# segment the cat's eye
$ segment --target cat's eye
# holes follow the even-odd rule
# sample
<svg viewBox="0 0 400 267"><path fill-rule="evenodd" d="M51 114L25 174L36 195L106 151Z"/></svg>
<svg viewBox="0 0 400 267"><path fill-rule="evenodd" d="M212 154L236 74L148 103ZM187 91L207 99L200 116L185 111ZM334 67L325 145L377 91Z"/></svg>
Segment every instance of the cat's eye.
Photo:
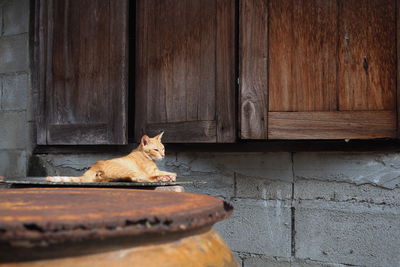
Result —
<svg viewBox="0 0 400 267"><path fill-rule="evenodd" d="M153 149L158 152L160 151L157 149Z"/></svg>

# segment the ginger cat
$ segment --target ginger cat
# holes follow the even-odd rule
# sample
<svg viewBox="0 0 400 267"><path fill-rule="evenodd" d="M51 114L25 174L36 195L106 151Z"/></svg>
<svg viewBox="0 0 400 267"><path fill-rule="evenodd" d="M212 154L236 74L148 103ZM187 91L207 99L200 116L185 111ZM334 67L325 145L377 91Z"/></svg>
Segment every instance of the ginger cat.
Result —
<svg viewBox="0 0 400 267"><path fill-rule="evenodd" d="M176 174L159 170L155 163L155 162L164 158L165 154L164 146L161 142L163 132L158 135L150 139L147 135L142 136L140 145L129 154L123 157L107 160L97 162L93 165L80 177L66 177L60 176L46 177L46 181L57 182L103 182L122 181L143 182L172 182L176 180Z"/></svg>

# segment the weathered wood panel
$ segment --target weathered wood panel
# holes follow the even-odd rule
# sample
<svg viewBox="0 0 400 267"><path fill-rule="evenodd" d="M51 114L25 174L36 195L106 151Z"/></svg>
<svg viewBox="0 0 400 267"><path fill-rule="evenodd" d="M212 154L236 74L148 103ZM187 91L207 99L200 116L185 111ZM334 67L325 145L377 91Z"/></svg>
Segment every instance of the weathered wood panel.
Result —
<svg viewBox="0 0 400 267"><path fill-rule="evenodd" d="M260 13L260 1L243 1L241 5L241 83L240 87L241 99L241 137L247 139L318 139L375 138L394 137L397 131L396 100L396 78L399 59L396 51L398 28L396 22L396 9L398 5L395 0L368 0L364 1L346 0L269 0L268 5L268 39L263 36L258 25L264 23L264 18ZM259 65L266 53L269 60L267 77L260 75L262 71L250 69ZM252 32L243 31L247 24L253 24ZM262 98L268 93L268 103L263 103ZM266 88L264 95L259 96L261 87ZM266 113L268 118L267 127L263 118ZM247 61L254 65L247 66ZM247 71L253 75L246 76ZM265 46L269 49L264 53Z"/></svg>
<svg viewBox="0 0 400 267"><path fill-rule="evenodd" d="M397 106L396 104L397 110L397 137L400 138L400 5L399 1L396 1L396 12L397 10L396 17L396 26L397 32L396 30L397 50L397 56L396 61L397 65L397 69L396 73L397 77L397 84L396 88L397 92L396 97L397 95Z"/></svg>
<svg viewBox="0 0 400 267"><path fill-rule="evenodd" d="M127 60L127 0L75 1L70 0L62 1L49 0L40 2L39 25L39 33L45 29L46 35L39 39L39 47L44 46L46 50L40 50L39 58L47 64L39 64L40 72L44 73L46 82L41 88L44 108L42 108L44 121L38 128L39 136L38 141L42 144L123 144L127 142L126 129L126 120ZM84 138L85 134L81 131L76 131L77 127L85 124L94 126L91 138ZM103 132L99 132L99 125L108 125L101 128ZM62 134L58 129L62 129L66 133Z"/></svg>
<svg viewBox="0 0 400 267"><path fill-rule="evenodd" d="M340 110L394 110L396 103L396 5L395 0L343 0L338 2L340 3L340 16L341 22L339 26L339 100Z"/></svg>
<svg viewBox="0 0 400 267"><path fill-rule="evenodd" d="M235 51L236 38L235 37L235 1L231 0L217 0L216 12L217 24L216 57L216 109L217 131L217 141L220 143L225 143L234 142L236 139L236 104L235 83L236 75L235 66L236 62Z"/></svg>
<svg viewBox="0 0 400 267"><path fill-rule="evenodd" d="M215 121L192 121L188 122L179 122L175 123L159 124L148 124L146 128L146 133L151 136L154 136L160 133L161 128L165 133L163 136L163 140L165 139L172 143L181 143L183 139L185 143L217 142L216 136L215 134L217 125Z"/></svg>
<svg viewBox="0 0 400 267"><path fill-rule="evenodd" d="M124 0L112 0L112 5L110 1L110 26L109 49L110 59L108 68L109 72L109 79L108 90L110 93L108 112L110 112L108 120L111 125L108 130L108 138L113 139L116 144L126 144L128 140L128 124L134 122L128 122L128 105L132 105L135 103L128 103L128 74L129 50L128 52L129 42L128 22L129 12L128 1Z"/></svg>
<svg viewBox="0 0 400 267"><path fill-rule="evenodd" d="M168 128L170 124L185 126L184 122L214 121L216 126L214 136L209 136L209 142L231 142L235 140L235 21L235 1L221 0L184 1L178 0L140 0L137 5L137 45L136 120L135 139L139 140L140 136L147 132L147 125L159 125L159 131L166 129L178 130L173 127ZM172 138L167 135L163 140L167 142L187 142L188 139L177 140ZM187 134L176 133L175 137L189 138ZM178 131L184 132L187 130L182 128Z"/></svg>
<svg viewBox="0 0 400 267"><path fill-rule="evenodd" d="M292 1L286 0L281 1L277 0L269 0L269 17L268 54L269 61L268 72L268 110L276 110L275 105L281 107L282 111L293 110L295 105L295 99L291 92L292 84L291 71L293 58L292 57L293 30L292 23L292 10L293 8Z"/></svg>
<svg viewBox="0 0 400 267"><path fill-rule="evenodd" d="M241 14L240 19L240 86L240 136L244 139L267 139L267 133L268 91L268 0L249 0L247 1L241 1L240 10Z"/></svg>
<svg viewBox="0 0 400 267"><path fill-rule="evenodd" d="M196 32L199 36L193 39L200 39L200 51L195 51L199 53L198 61L200 61L200 75L197 75L196 72L191 73L202 78L198 80L194 79L193 83L190 83L192 88L195 88L195 82L199 82L199 86L197 84L198 92L196 95L198 99L197 109L193 109L197 114L197 120L215 120L216 116L215 112L216 106L216 98L217 96L215 90L209 90L216 86L216 80L217 78L215 74L217 70L217 63L214 56L217 51L217 45L214 40L217 34L216 27L216 16L218 16L216 9L217 0L206 3L210 8L201 8L201 12L200 17L209 18L205 20L200 20L195 24L199 24ZM195 99L189 98L192 102L187 102L187 105L196 105ZM234 69L233 65L228 67L228 69ZM208 32L211 34L201 34L204 32ZM202 2L200 1L188 1L191 2ZM196 61L192 64L199 64ZM212 23L208 22L208 20L212 20ZM190 116L187 120L191 120ZM194 44L187 44L190 46ZM222 49L226 49L223 46Z"/></svg>
<svg viewBox="0 0 400 267"><path fill-rule="evenodd" d="M216 42L216 5L215 0L195 1L165 0L161 1L150 0L139 4L147 7L148 16L147 20L140 24L145 26L148 30L146 39L140 47L148 46L149 55L147 55L149 64L147 67L151 80L147 89L148 123L195 121L200 119L213 120L215 115L215 72L216 60L215 56Z"/></svg>
<svg viewBox="0 0 400 267"><path fill-rule="evenodd" d="M136 36L135 55L136 53L135 62L135 119L134 138L138 141L146 133L145 130L147 119L147 88L155 85L152 85L152 77L148 65L149 52L147 45L140 45L149 39L147 33L155 30L150 28L149 27L149 23L143 23L149 20L149 5L150 1L136 1Z"/></svg>
<svg viewBox="0 0 400 267"><path fill-rule="evenodd" d="M48 51L47 47L48 33L48 1L46 0L37 0L35 3L35 14L38 14L35 18L34 51L34 63L36 67L33 71L34 71L34 84L35 88L32 90L36 90L38 95L37 98L38 104L39 105L35 106L36 110L36 126L37 144L42 145L47 144L46 138L47 128L47 120L45 112L46 94L45 95L46 82L47 60Z"/></svg>
<svg viewBox="0 0 400 267"><path fill-rule="evenodd" d="M269 53L270 57L269 76L269 111L321 111L336 110L337 105L336 96L337 79L336 75L337 53L337 3L333 0L301 0L297 1L285 0L271 0L270 5L271 12L270 25L270 40Z"/></svg>
<svg viewBox="0 0 400 267"><path fill-rule="evenodd" d="M48 124L48 134L47 139L50 144L54 144L56 145L61 144L65 144L65 140L68 140L69 144L83 145L87 144L91 144L93 138L96 138L96 142L99 144L107 144L109 138L108 133L108 129L106 129L110 126L105 123L93 123L91 124L85 123L81 124Z"/></svg>
<svg viewBox="0 0 400 267"><path fill-rule="evenodd" d="M382 138L386 137L391 138L396 137L396 112L392 111L332 111L328 112L269 112L269 122L268 135L269 139L359 139Z"/></svg>

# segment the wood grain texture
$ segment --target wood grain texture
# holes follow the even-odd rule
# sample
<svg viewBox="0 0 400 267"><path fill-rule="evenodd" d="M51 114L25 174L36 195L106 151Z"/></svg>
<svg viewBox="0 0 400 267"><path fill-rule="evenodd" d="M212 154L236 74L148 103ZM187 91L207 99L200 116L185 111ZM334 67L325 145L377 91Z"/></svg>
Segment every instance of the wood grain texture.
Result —
<svg viewBox="0 0 400 267"><path fill-rule="evenodd" d="M396 112L392 111L339 111L335 112L331 111L329 112L269 112L269 126L268 135L269 139L360 139L383 138L392 138L396 137Z"/></svg>
<svg viewBox="0 0 400 267"><path fill-rule="evenodd" d="M199 1L190 1L168 0L158 1L152 0L140 5L147 5L148 19L138 23L147 28L148 32L140 47L148 46L148 65L144 67L148 69L151 80L148 85L146 98L148 107L147 112L148 123L192 121L203 119L214 120L215 112L215 70L216 60L215 56L216 42L215 0Z"/></svg>
<svg viewBox="0 0 400 267"><path fill-rule="evenodd" d="M127 59L127 0L77 1L68 0L64 1L47 0L39 3L39 35L44 36L39 41L39 47L43 46L46 50L40 50L40 57L43 63L38 66L43 76L40 90L43 98L42 107L43 113L41 118L39 143L54 144L74 144L74 140L78 140L79 144L127 144L126 121ZM85 124L91 125L104 124L109 126L102 128L104 132L89 139L83 137L82 131L75 131L76 127ZM55 138L57 132L51 132L55 129L52 125L62 125L66 133ZM103 136L107 137L105 142ZM51 142L57 139L56 143Z"/></svg>
<svg viewBox="0 0 400 267"><path fill-rule="evenodd" d="M235 80L236 76L235 69L236 60L235 53L235 45L236 41L235 32L235 0L217 0L217 28L216 61L216 107L217 129L217 142L224 143L234 142L236 139L236 109L235 105L236 101L235 86Z"/></svg>
<svg viewBox="0 0 400 267"><path fill-rule="evenodd" d="M149 23L143 23L149 20L148 10L149 11L148 5L150 1L136 1L136 24L135 55L136 53L135 62L135 119L134 138L137 142L145 134L145 130L147 118L147 97L148 82L151 82L147 67L148 65L149 52L146 45L142 45L147 38L147 34L149 31Z"/></svg>
<svg viewBox="0 0 400 267"><path fill-rule="evenodd" d="M396 17L396 26L397 32L396 30L397 52L397 56L396 60L397 66L397 73L396 71L397 79L397 84L396 88L397 92L397 106L396 104L397 110L397 138L399 138L400 136L400 5L399 1L396 1L396 12L397 10Z"/></svg>
<svg viewBox="0 0 400 267"><path fill-rule="evenodd" d="M150 136L154 136L158 134L162 131L164 131L163 140L165 139L169 143L179 143L183 142L188 143L215 142L217 142L216 137L216 121L194 121L192 122L164 123L156 124L148 124L146 128L146 133L150 135Z"/></svg>
<svg viewBox="0 0 400 267"><path fill-rule="evenodd" d="M136 54L137 63L136 68L136 120L135 139L139 140L142 134L146 133L147 125L161 125L205 121L214 121L219 129L209 138L209 142L232 142L235 138L235 88L234 84L235 74L235 6L234 1L220 0L185 1L175 0L139 0L137 4L137 32L138 38ZM182 137L189 135L175 134ZM163 141L169 142L168 136ZM187 131L183 128L178 131ZM188 140L179 140L183 142Z"/></svg>
<svg viewBox="0 0 400 267"><path fill-rule="evenodd" d="M34 71L35 77L33 86L37 87L33 89L37 91L38 97L37 95L36 118L36 136L37 144L42 145L47 145L46 136L46 127L45 100L46 100L45 93L46 83L47 49L47 43L48 35L47 31L48 11L48 0L39 0L35 2L35 14L38 14L35 16L34 51L34 65L37 67L32 71Z"/></svg>
<svg viewBox="0 0 400 267"><path fill-rule="evenodd" d="M267 139L267 126L268 122L267 118L268 110L268 1L264 0L249 0L240 2L240 81L239 85L240 95L240 137L244 139Z"/></svg>
<svg viewBox="0 0 400 267"><path fill-rule="evenodd" d="M217 46L216 42L214 40L216 38L216 18L217 14L216 7L217 1L211 1L206 4L211 8L202 8L200 16L207 18L204 22L203 20L198 21L199 25L197 30L199 34L200 44L199 58L200 64L200 77L202 77L200 81L198 96L199 98L197 106L197 112L198 120L215 120L216 116L215 112L216 106L216 91L208 89L216 86L216 67L215 57ZM203 31L208 32L211 34L202 34ZM196 105L192 100L191 105ZM193 2L202 2L200 1L190 1ZM234 68L234 66L230 66L229 68ZM192 74L196 76L196 73ZM207 21L212 21L211 23ZM189 121L190 117L188 117Z"/></svg>
<svg viewBox="0 0 400 267"><path fill-rule="evenodd" d="M395 108L396 82L396 39L396 4L396 0L372 0L362 1L352 0L348 1L340 0L283 1L271 0L269 4L269 45L268 55L270 59L268 70L269 74L268 89L269 93L268 139L303 139L380 138L393 137L397 131L397 121ZM258 126L264 122L256 119Z"/></svg>
<svg viewBox="0 0 400 267"><path fill-rule="evenodd" d="M64 145L68 144L75 145L80 145L91 144L92 140L96 140L96 144L108 144L109 140L108 131L109 126L105 123L100 123L92 124L85 123L81 124L52 124L48 125L48 143L56 145Z"/></svg>
<svg viewBox="0 0 400 267"><path fill-rule="evenodd" d="M270 57L269 74L269 111L321 111L336 110L337 106L336 95L336 89L337 79L336 75L337 27L337 5L335 0L301 0L297 1L285 0L271 0L270 5L270 40L269 53Z"/></svg>
<svg viewBox="0 0 400 267"><path fill-rule="evenodd" d="M108 138L113 139L116 144L127 144L128 138L128 104L133 106L133 103L128 103L128 71L129 53L128 49L129 45L128 20L129 12L128 1L124 0L113 0L113 4L110 4L110 35L109 39L110 59L108 68L109 74L109 82L108 89L111 95L109 102L111 112L109 113L108 120L112 126L108 128Z"/></svg>
<svg viewBox="0 0 400 267"><path fill-rule="evenodd" d="M363 1L353 0L340 0L340 15L341 21L339 29L340 42L339 43L339 98L340 110L394 110L396 103L396 20L395 0L367 0Z"/></svg>
<svg viewBox="0 0 400 267"><path fill-rule="evenodd" d="M295 105L295 100L292 96L291 90L292 86L291 70L293 57L292 56L293 31L292 22L292 12L293 6L292 1L286 0L281 1L277 0L271 0L269 3L269 14L268 55L269 59L268 84L268 96L269 110L274 110L274 103L280 103L279 106L283 106L283 111L292 110Z"/></svg>

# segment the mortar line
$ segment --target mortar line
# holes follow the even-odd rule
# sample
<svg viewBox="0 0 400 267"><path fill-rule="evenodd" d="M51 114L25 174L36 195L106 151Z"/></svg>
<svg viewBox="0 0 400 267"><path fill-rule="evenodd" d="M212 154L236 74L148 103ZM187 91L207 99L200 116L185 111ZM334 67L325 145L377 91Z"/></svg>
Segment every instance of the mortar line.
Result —
<svg viewBox="0 0 400 267"><path fill-rule="evenodd" d="M1 36L2 39L3 37L3 39L16 37L24 35L28 35L28 32L19 32L21 33L10 34L4 35L4 32Z"/></svg>
<svg viewBox="0 0 400 267"><path fill-rule="evenodd" d="M237 183L236 172L233 172L233 178L234 186L233 184L234 188L234 198L237 198Z"/></svg>
<svg viewBox="0 0 400 267"><path fill-rule="evenodd" d="M295 227L295 209L292 205L291 210L291 257L294 258L295 258L296 254L295 256L296 249L294 248L296 247L295 240L295 236L296 232Z"/></svg>
<svg viewBox="0 0 400 267"><path fill-rule="evenodd" d="M1 17L0 26L1 26L0 29L0 37L3 36L4 22L4 13L3 11L4 9L2 5L0 8Z"/></svg>
<svg viewBox="0 0 400 267"><path fill-rule="evenodd" d="M3 79L0 75L0 110L3 111L2 103L3 101Z"/></svg>
<svg viewBox="0 0 400 267"><path fill-rule="evenodd" d="M291 152L291 161L292 167L291 165L292 173L292 183L291 202L291 209L290 207L291 213L291 257L294 258L295 256L295 250L296 246L295 241L295 236L296 232L295 227L295 208L293 204L294 202L294 185L295 181L294 166L294 152Z"/></svg>

